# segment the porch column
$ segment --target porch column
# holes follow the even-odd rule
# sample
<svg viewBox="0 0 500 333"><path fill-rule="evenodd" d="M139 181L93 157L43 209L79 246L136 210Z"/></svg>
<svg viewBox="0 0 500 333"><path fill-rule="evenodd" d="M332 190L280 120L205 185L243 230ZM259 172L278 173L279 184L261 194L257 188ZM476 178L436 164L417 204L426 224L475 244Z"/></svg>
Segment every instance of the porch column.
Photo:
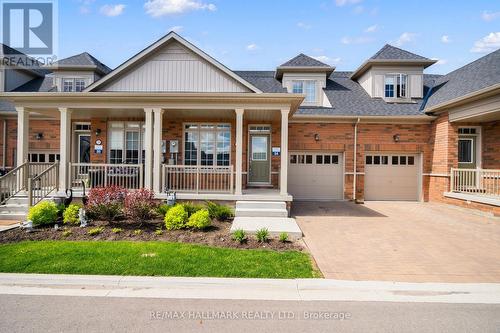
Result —
<svg viewBox="0 0 500 333"><path fill-rule="evenodd" d="M145 153L144 174L144 188L152 190L153 186L153 178L152 174L153 170L153 140L152 142L153 134L153 108L144 108L145 116L145 121L144 144Z"/></svg>
<svg viewBox="0 0 500 333"><path fill-rule="evenodd" d="M71 149L71 118L72 110L65 108L59 108L60 116L60 153L59 176L59 187L60 191L64 191L70 188L70 183L69 176L70 172L69 168Z"/></svg>
<svg viewBox="0 0 500 333"><path fill-rule="evenodd" d="M16 107L17 115L17 166L21 165L28 159L29 143L29 135L28 137L29 129L29 111L22 107Z"/></svg>
<svg viewBox="0 0 500 333"><path fill-rule="evenodd" d="M161 193L162 190L161 185L161 177L162 151L162 118L164 110L159 108L152 109L154 116L153 146L153 190L157 193Z"/></svg>
<svg viewBox="0 0 500 333"><path fill-rule="evenodd" d="M287 178L288 156L288 121L289 109L282 109L281 112L281 152L280 161L281 165L280 172L280 195L288 195L287 188Z"/></svg>
<svg viewBox="0 0 500 333"><path fill-rule="evenodd" d="M235 178L236 176L235 183L235 195L242 195L242 176L243 154L243 119L244 109L235 109L236 115L236 155L235 162L236 160L235 173L236 171Z"/></svg>

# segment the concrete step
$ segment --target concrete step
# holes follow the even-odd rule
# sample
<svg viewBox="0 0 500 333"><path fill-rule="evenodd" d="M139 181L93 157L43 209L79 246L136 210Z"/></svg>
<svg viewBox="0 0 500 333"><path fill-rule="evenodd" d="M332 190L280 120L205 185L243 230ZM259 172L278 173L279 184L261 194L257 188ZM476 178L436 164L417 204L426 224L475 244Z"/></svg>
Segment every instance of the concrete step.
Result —
<svg viewBox="0 0 500 333"><path fill-rule="evenodd" d="M288 217L288 211L285 209L279 209L257 208L249 208L241 209L237 208L235 211L235 216L238 217L281 217L285 218Z"/></svg>
<svg viewBox="0 0 500 333"><path fill-rule="evenodd" d="M27 205L28 203L28 199L27 197L23 197L19 196L20 197L15 196L11 198L8 201L9 204L23 204Z"/></svg>
<svg viewBox="0 0 500 333"><path fill-rule="evenodd" d="M258 208L267 209L286 209L286 204L285 202L275 201L237 201L236 204L236 209L260 209Z"/></svg>
<svg viewBox="0 0 500 333"><path fill-rule="evenodd" d="M0 220L11 220L22 221L26 219L27 213L15 212L9 213L11 212L0 212Z"/></svg>
<svg viewBox="0 0 500 333"><path fill-rule="evenodd" d="M27 213L28 211L28 205L26 204L24 204L10 203L10 200L7 204L0 206L0 212L23 212Z"/></svg>
<svg viewBox="0 0 500 333"><path fill-rule="evenodd" d="M259 229L266 228L271 236L276 237L281 233L286 232L291 239L298 239L302 237L302 232L299 227L294 218L270 217L235 217L230 230L233 232L240 229L244 230L247 234L255 234Z"/></svg>

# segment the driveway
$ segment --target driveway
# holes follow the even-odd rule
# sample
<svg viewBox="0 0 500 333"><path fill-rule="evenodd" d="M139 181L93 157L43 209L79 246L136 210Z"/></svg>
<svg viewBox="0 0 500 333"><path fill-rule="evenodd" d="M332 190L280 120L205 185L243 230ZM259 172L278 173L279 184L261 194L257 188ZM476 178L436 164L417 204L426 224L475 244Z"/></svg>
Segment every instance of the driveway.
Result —
<svg viewBox="0 0 500 333"><path fill-rule="evenodd" d="M459 208L443 204L408 202L368 202L360 206L350 202L294 202L292 212L304 234L304 239L325 278L352 280L378 280L420 282L500 282L500 219L487 217Z"/></svg>

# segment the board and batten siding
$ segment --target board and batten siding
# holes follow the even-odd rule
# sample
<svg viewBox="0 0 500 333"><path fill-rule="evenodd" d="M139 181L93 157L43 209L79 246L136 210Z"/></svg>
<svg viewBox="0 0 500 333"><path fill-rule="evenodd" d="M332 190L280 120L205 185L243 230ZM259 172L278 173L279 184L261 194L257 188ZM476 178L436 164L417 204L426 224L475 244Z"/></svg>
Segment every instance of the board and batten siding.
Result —
<svg viewBox="0 0 500 333"><path fill-rule="evenodd" d="M196 54L176 42L173 42L166 45L152 55L147 59L102 88L101 91L128 91L151 92L250 92L249 89Z"/></svg>

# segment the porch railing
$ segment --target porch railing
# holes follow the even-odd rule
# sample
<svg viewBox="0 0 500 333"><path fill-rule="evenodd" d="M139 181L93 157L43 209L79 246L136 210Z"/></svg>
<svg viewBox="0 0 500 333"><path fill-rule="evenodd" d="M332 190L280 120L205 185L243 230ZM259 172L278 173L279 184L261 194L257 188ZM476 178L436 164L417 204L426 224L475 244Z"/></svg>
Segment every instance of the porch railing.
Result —
<svg viewBox="0 0 500 333"><path fill-rule="evenodd" d="M452 192L470 194L494 197L500 197L500 170L476 169L459 169L451 168L450 191Z"/></svg>
<svg viewBox="0 0 500 333"><path fill-rule="evenodd" d="M234 177L233 166L200 166L178 165L163 165L162 174L163 189L181 192L204 193L233 193L234 185Z"/></svg>
<svg viewBox="0 0 500 333"><path fill-rule="evenodd" d="M129 189L139 189L143 187L143 164L105 164L83 163L70 163L69 171L70 169L70 184L72 188L81 188L82 182L83 180L87 188L110 186L117 186Z"/></svg>
<svg viewBox="0 0 500 333"><path fill-rule="evenodd" d="M28 179L27 191L28 195L28 203L30 207L35 205L41 201L54 191L59 191L59 164L60 163L56 162L38 174Z"/></svg>

